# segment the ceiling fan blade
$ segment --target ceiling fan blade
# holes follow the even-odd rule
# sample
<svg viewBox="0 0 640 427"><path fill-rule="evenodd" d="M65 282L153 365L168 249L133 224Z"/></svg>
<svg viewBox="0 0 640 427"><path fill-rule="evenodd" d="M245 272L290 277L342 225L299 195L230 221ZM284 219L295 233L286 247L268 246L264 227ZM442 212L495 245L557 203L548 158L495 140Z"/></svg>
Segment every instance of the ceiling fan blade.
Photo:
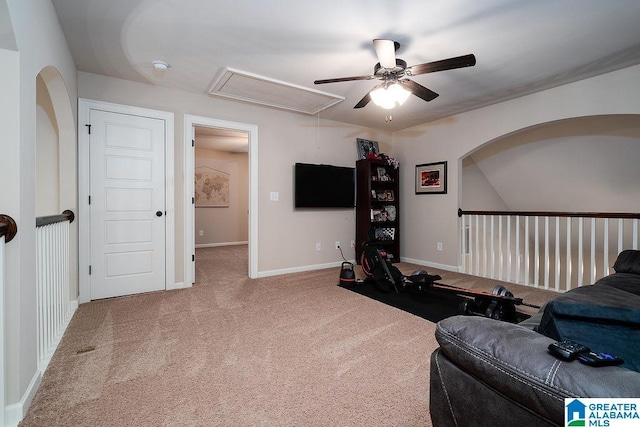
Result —
<svg viewBox="0 0 640 427"><path fill-rule="evenodd" d="M371 98L370 93L376 89L384 85L384 83L380 83L372 88L354 107L354 109L357 109L365 107L371 100Z"/></svg>
<svg viewBox="0 0 640 427"><path fill-rule="evenodd" d="M314 84L322 84L329 83L342 82L360 80L371 80L375 78L377 78L376 77L372 75L367 75L369 76L361 76L347 77L330 79L318 80L314 81Z"/></svg>
<svg viewBox="0 0 640 427"><path fill-rule="evenodd" d="M416 75L441 71L472 66L476 65L476 57L472 54L461 56L447 59L428 63L415 65L407 68L406 73L408 75Z"/></svg>
<svg viewBox="0 0 640 427"><path fill-rule="evenodd" d="M371 100L370 94L368 92L354 107L354 109L357 109L365 107Z"/></svg>
<svg viewBox="0 0 640 427"><path fill-rule="evenodd" d="M379 39L374 39L373 42L380 65L384 68L396 68L396 59L395 52L397 48L396 44L393 40Z"/></svg>
<svg viewBox="0 0 640 427"><path fill-rule="evenodd" d="M427 102L431 101L440 95L423 86L411 80L400 80L399 83L406 89L413 93L413 94Z"/></svg>

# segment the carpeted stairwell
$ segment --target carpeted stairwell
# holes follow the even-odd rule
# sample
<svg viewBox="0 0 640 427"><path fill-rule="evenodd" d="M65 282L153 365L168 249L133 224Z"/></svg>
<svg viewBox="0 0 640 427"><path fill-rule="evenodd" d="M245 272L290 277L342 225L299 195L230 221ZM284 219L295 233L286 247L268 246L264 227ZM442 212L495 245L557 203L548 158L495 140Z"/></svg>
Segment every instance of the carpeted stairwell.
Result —
<svg viewBox="0 0 640 427"><path fill-rule="evenodd" d="M436 347L433 323L338 287L339 268L251 280L246 277L247 267L246 247L198 249L196 283L193 288L96 301L80 306L47 369L40 388L21 426L419 426L431 426L428 408L429 382L429 356ZM436 270L446 283L464 286L465 278L490 291L497 282ZM554 295L550 292L531 290L524 296L516 285L507 285L515 294L537 304ZM406 274L419 267L398 264Z"/></svg>

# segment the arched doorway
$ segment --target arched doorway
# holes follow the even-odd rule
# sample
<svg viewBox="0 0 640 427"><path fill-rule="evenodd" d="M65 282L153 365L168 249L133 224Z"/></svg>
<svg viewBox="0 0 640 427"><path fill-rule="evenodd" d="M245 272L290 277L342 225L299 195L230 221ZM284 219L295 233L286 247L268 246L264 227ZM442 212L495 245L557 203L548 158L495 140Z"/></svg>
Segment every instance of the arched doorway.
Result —
<svg viewBox="0 0 640 427"><path fill-rule="evenodd" d="M576 218L573 222L566 218L572 212L609 213L613 212L638 213L640 191L635 184L640 178L636 159L640 158L640 123L636 114L607 114L564 119L531 126L491 140L460 158L460 208L464 211L485 211L484 215L467 217L461 224L461 263L466 272L497 279L565 289L589 283L608 274L613 260L621 250L637 247L637 221L613 216L611 220L586 216L589 220ZM544 215L519 218L517 212L544 212ZM491 214L491 212L508 212L513 214Z"/></svg>
<svg viewBox="0 0 640 427"><path fill-rule="evenodd" d="M66 85L60 73L55 67L47 66L36 76L36 216L57 215L68 209L77 214L78 209L77 192L77 150L74 112L71 105ZM76 220L70 226L70 253L69 290L72 300L77 300L78 291L77 256L78 229Z"/></svg>

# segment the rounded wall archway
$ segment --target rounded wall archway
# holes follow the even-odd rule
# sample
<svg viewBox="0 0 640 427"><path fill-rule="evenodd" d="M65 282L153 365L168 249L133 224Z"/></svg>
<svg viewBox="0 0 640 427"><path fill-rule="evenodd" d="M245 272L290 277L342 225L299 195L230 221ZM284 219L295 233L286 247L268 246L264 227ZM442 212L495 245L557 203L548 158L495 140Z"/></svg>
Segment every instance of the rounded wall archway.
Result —
<svg viewBox="0 0 640 427"><path fill-rule="evenodd" d="M37 102L36 125L36 184L36 212L38 216L45 215L58 214L65 209L74 209L77 204L76 179L76 145L75 124L66 86L60 73L56 68L49 66L42 69L36 78L36 98Z"/></svg>
<svg viewBox="0 0 640 427"><path fill-rule="evenodd" d="M68 209L77 214L78 210L77 191L77 161L76 126L67 88L62 75L55 67L48 66L43 68L36 77L36 198L35 202L36 216L57 215ZM70 224L70 270L71 296L78 296L77 254L78 230L76 221Z"/></svg>
<svg viewBox="0 0 640 427"><path fill-rule="evenodd" d="M510 210L521 211L534 210L557 211L637 211L640 195L634 184L640 180L640 171L637 167L637 160L640 156L640 121L638 115L631 114L578 117L551 122L529 127L489 141L462 157L460 207L467 210Z"/></svg>
<svg viewBox="0 0 640 427"><path fill-rule="evenodd" d="M464 211L485 211L484 214L466 216L460 223L462 236L461 253L462 267L466 272L485 277L505 278L509 281L567 290L609 275L611 263L622 249L637 247L637 220L625 220L619 216L597 217L612 212L634 214L640 211L640 189L636 184L640 179L637 161L640 157L640 121L637 114L612 114L565 119L528 127L488 141L461 159L460 207ZM520 212L541 212L538 216L525 215Z"/></svg>

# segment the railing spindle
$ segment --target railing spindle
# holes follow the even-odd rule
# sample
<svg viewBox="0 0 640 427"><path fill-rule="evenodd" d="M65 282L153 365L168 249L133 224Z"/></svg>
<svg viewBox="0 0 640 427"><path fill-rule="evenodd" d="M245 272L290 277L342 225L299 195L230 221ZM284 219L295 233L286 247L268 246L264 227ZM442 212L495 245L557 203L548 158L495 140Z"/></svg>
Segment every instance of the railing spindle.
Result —
<svg viewBox="0 0 640 427"><path fill-rule="evenodd" d="M609 275L609 251L609 218L605 218L604 221L603 247L603 275Z"/></svg>
<svg viewBox="0 0 640 427"><path fill-rule="evenodd" d="M618 253L622 252L623 248L624 232L624 221L622 218L618 218Z"/></svg>
<svg viewBox="0 0 640 427"><path fill-rule="evenodd" d="M567 217L567 228L566 249L567 247L566 256L566 290L571 289L572 262L571 244L572 240L572 222L571 217Z"/></svg>
<svg viewBox="0 0 640 427"><path fill-rule="evenodd" d="M511 216L507 216L507 279L505 280L510 281L511 279L512 264L511 247Z"/></svg>
<svg viewBox="0 0 640 427"><path fill-rule="evenodd" d="M592 217L591 222L591 260L590 271L591 269L590 283L594 283L596 275L596 256L595 249L596 241L596 219Z"/></svg>
<svg viewBox="0 0 640 427"><path fill-rule="evenodd" d="M534 231L535 235L534 246L534 286L537 287L539 286L540 260L539 259L540 255L539 242L539 217L535 216L534 219Z"/></svg>
<svg viewBox="0 0 640 427"><path fill-rule="evenodd" d="M578 287L581 287L583 284L584 258L583 260L583 244L584 222L584 218L580 217L578 220L578 273Z"/></svg>
<svg viewBox="0 0 640 427"><path fill-rule="evenodd" d="M489 218L490 218L491 226L491 260L491 278L494 279L496 278L495 270L496 266L496 251L494 246L496 240L495 235L495 231L494 222L495 218L492 214Z"/></svg>
<svg viewBox="0 0 640 427"><path fill-rule="evenodd" d="M476 215L475 219L476 219L475 223L476 227L475 229L476 237L476 252L475 250L476 258L476 270L475 268L476 275L480 275L480 260L479 256L480 252L479 247L479 215Z"/></svg>
<svg viewBox="0 0 640 427"><path fill-rule="evenodd" d="M530 282L529 267L529 217L525 217L525 229L523 239L524 237L524 243L525 247L524 248L525 252L524 257L525 255L524 276L524 282L525 284Z"/></svg>
<svg viewBox="0 0 640 427"><path fill-rule="evenodd" d="M503 264L503 243L502 239L503 235L503 225L502 216L498 216L498 230L499 228L498 237L498 280L502 280Z"/></svg>
<svg viewBox="0 0 640 427"><path fill-rule="evenodd" d="M560 262L561 264L560 253L560 218L556 216L556 221L555 228L556 232L555 251L555 263L554 261L555 269L555 273L554 288L556 292L560 292L560 277L561 269Z"/></svg>
<svg viewBox="0 0 640 427"><path fill-rule="evenodd" d="M466 272L466 258L467 254L466 245L467 245L466 238L466 233L467 231L465 227L465 218L463 215L461 218L461 246L462 250L461 263L461 267L463 272Z"/></svg>
<svg viewBox="0 0 640 427"><path fill-rule="evenodd" d="M545 217L544 218L545 235L544 239L545 241L544 264L545 268L544 269L544 288L549 290L549 276L550 272L549 259L550 255L549 250L549 216Z"/></svg>
<svg viewBox="0 0 640 427"><path fill-rule="evenodd" d="M521 255L520 246L520 216L516 216L516 224L515 228L516 238L515 247L516 245L516 278L515 283L524 283L520 281L521 262L520 259Z"/></svg>
<svg viewBox="0 0 640 427"><path fill-rule="evenodd" d="M486 216L483 216L483 268L482 273L484 277L487 277L487 246L486 231L487 227L486 222Z"/></svg>

